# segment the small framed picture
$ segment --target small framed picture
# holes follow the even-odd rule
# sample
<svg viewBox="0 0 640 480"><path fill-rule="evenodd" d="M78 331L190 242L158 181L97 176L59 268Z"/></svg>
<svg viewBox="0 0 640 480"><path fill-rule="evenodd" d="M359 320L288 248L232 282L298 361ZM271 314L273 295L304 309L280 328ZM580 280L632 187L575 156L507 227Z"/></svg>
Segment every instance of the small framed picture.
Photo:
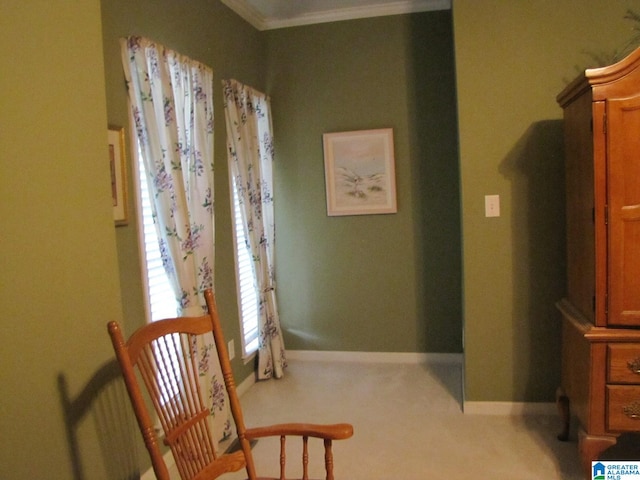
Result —
<svg viewBox="0 0 640 480"><path fill-rule="evenodd" d="M397 213L393 132L391 128L382 129L329 133L323 134L327 211L329 216Z"/></svg>
<svg viewBox="0 0 640 480"><path fill-rule="evenodd" d="M126 166L124 128L122 127L109 126L108 132L109 161L110 167L114 222L116 226L128 225L127 193Z"/></svg>

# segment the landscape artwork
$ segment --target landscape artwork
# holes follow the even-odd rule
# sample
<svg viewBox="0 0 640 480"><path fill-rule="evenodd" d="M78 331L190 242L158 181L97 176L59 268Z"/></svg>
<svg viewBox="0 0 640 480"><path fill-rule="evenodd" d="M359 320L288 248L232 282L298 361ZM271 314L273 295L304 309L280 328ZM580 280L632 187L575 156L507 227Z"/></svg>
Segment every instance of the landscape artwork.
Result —
<svg viewBox="0 0 640 480"><path fill-rule="evenodd" d="M384 129L329 133L323 135L327 205L327 212L329 216L397 213L395 179L395 166L392 128Z"/></svg>

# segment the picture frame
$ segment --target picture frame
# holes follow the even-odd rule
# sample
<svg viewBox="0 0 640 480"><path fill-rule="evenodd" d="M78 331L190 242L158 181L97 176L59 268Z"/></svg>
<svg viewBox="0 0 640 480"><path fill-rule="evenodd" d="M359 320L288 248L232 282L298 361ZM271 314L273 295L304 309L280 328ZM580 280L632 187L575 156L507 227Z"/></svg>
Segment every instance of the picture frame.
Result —
<svg viewBox="0 0 640 480"><path fill-rule="evenodd" d="M126 165L125 144L124 127L112 126L111 124L108 128L108 140L109 162L111 181L111 187L113 206L113 213L115 226L124 226L128 224L127 187Z"/></svg>
<svg viewBox="0 0 640 480"><path fill-rule="evenodd" d="M323 140L327 209L328 216L383 214L397 213L393 128L327 133L323 134Z"/></svg>

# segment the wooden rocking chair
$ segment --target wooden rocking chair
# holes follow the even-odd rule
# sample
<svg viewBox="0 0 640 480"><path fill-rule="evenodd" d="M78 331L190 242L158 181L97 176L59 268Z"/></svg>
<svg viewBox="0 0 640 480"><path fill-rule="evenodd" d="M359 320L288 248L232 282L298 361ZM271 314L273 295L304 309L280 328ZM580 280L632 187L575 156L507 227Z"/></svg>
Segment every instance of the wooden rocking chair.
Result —
<svg viewBox="0 0 640 480"><path fill-rule="evenodd" d="M245 468L249 480L261 480L256 475L250 442L261 437L280 437L280 479L285 480L286 437L299 437L302 444L302 480L308 479L308 453L307 442L310 437L323 439L326 479L333 480L332 441L352 437L353 429L350 424L321 425L297 423L246 429L213 293L208 289L205 294L209 314L198 317L186 317L157 321L141 327L126 342L118 324L110 321L108 329L142 435L158 480L170 480L170 476L162 455L153 421L152 410L158 416L164 432L164 442L171 450L182 480L208 480ZM212 331L214 338L240 446L238 451L231 453L219 453L215 451L214 435L208 420L209 410L203 403L198 380L197 357L190 354L193 337ZM146 394L142 391L141 384L145 386ZM171 392L170 399L166 392Z"/></svg>

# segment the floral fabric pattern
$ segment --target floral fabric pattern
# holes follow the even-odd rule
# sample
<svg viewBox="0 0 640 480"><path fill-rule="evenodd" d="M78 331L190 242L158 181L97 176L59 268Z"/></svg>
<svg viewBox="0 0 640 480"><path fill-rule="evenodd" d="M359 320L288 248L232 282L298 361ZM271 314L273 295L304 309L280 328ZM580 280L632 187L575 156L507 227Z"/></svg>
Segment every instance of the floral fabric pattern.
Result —
<svg viewBox="0 0 640 480"><path fill-rule="evenodd" d="M258 379L281 378L286 367L286 357L276 301L275 262L275 230L272 170L274 157L274 149L269 97L235 80L224 80L223 85L229 168L236 185L250 257L254 259L254 270L259 303Z"/></svg>
<svg viewBox="0 0 640 480"><path fill-rule="evenodd" d="M142 37L129 37L121 40L122 59L138 143L148 180L153 216L165 270L172 284L181 317L201 315L205 310L204 289L213 288L214 235L213 170L213 114L212 69ZM223 379L212 335L199 337L195 348L198 358L202 392L208 397L212 418L217 432L227 426L223 437L230 435L228 400L224 391Z"/></svg>

